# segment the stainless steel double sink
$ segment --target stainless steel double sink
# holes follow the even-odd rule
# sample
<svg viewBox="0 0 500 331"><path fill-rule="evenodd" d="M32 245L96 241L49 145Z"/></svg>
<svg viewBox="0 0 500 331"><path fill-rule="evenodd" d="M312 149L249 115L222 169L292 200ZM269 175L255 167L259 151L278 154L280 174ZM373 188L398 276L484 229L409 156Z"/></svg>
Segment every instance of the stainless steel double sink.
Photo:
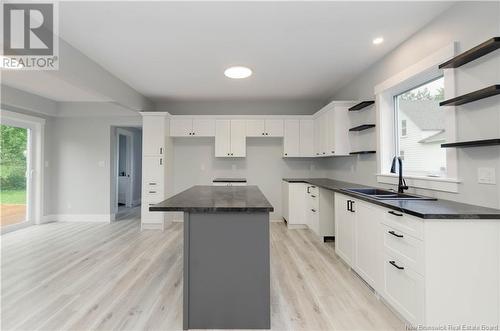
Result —
<svg viewBox="0 0 500 331"><path fill-rule="evenodd" d="M400 193L393 191L374 188L349 188L343 190L345 191L362 195L379 200L425 200L432 201L437 200L436 198L420 196L411 194L404 193Z"/></svg>

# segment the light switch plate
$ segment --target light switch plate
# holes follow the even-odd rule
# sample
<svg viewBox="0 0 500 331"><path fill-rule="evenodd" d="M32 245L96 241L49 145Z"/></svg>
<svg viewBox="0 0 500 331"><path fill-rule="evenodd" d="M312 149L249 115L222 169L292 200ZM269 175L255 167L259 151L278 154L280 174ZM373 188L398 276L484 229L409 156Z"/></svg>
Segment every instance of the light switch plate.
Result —
<svg viewBox="0 0 500 331"><path fill-rule="evenodd" d="M482 167L478 168L478 183L485 184L496 184L496 179L495 168L485 167Z"/></svg>

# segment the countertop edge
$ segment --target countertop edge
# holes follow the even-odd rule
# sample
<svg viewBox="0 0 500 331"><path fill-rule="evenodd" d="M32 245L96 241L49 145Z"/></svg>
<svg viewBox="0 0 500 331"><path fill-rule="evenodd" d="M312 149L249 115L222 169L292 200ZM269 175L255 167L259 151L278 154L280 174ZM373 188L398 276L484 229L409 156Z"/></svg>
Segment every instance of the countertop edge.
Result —
<svg viewBox="0 0 500 331"><path fill-rule="evenodd" d="M450 220L454 219L461 220L500 220L500 214L492 214L488 213L480 214L437 214L433 213L425 214L420 213L404 208L398 207L385 203L381 200L372 199L356 193L347 191L345 189L337 188L333 188L329 186L320 184L311 179L297 178L299 179L287 178L282 178L283 181L291 183L304 183L316 186L349 196L393 210L399 211L425 220L443 220L447 219ZM354 188L356 186L369 188L373 187L364 185L339 181L348 184L352 184Z"/></svg>

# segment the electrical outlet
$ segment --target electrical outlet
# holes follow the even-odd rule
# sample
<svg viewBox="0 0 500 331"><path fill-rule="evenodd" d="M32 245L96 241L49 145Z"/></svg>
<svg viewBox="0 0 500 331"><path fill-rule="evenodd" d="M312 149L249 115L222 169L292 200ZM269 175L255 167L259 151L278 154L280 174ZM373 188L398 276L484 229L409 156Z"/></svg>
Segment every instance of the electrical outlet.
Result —
<svg viewBox="0 0 500 331"><path fill-rule="evenodd" d="M480 167L479 169L478 167L478 183L485 184L496 184L495 168L484 167Z"/></svg>

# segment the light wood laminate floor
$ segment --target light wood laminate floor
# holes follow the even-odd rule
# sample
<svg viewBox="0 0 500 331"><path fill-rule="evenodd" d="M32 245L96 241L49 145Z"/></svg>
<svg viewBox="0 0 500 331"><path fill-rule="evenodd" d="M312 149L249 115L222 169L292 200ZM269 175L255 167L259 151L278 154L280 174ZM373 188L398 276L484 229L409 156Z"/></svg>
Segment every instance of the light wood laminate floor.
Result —
<svg viewBox="0 0 500 331"><path fill-rule="evenodd" d="M182 223L175 223L164 231L140 231L138 208L122 214L121 220L110 224L82 223L53 223L31 227L3 235L1 239L1 330L180 330L182 326ZM370 289L336 257L332 244L321 243L309 230L288 230L283 223L271 223L271 277L272 329L281 330L379 330L404 329L404 325L382 302L378 301Z"/></svg>

